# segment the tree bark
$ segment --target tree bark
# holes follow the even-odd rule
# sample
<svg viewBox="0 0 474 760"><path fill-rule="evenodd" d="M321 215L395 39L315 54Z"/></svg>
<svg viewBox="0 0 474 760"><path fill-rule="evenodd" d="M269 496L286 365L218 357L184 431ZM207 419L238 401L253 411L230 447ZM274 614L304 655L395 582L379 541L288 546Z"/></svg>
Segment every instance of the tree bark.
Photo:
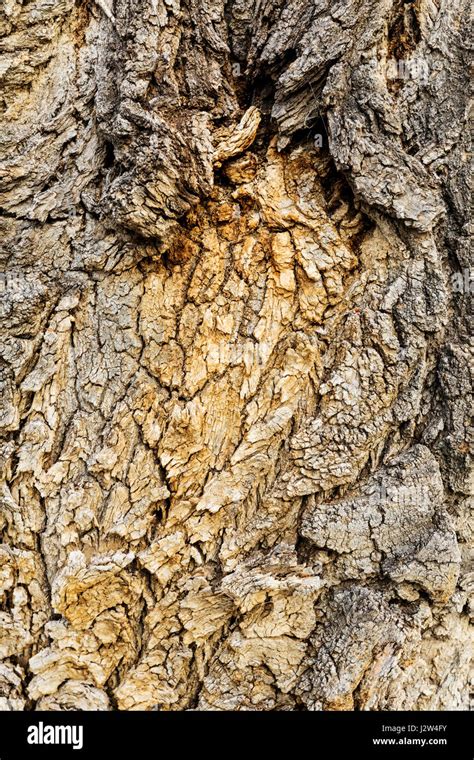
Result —
<svg viewBox="0 0 474 760"><path fill-rule="evenodd" d="M0 707L6 709L442 710L467 708L471 641L472 471L469 458L472 441L472 285L468 243L468 0L186 0L6 0L2 22L2 221L1 426Z"/></svg>

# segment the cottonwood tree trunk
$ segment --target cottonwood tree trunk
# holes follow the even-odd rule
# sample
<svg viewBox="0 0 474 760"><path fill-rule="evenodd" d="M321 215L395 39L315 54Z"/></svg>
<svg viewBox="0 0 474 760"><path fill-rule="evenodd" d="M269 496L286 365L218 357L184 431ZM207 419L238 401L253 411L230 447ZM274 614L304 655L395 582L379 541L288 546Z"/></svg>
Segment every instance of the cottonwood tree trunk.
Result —
<svg viewBox="0 0 474 760"><path fill-rule="evenodd" d="M472 290L468 254L468 152L465 115L468 89L467 0L135 0L5 0L2 19L2 251L1 412L2 442L0 707L14 709L424 710L467 708L470 652L468 552L471 538L469 474L473 368L468 318Z"/></svg>

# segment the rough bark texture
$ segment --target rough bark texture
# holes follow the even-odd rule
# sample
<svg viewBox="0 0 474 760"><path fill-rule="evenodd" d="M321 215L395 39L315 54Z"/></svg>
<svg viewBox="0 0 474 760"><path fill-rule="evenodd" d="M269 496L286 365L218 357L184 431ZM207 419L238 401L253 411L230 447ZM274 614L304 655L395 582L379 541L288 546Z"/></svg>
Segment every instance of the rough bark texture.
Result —
<svg viewBox="0 0 474 760"><path fill-rule="evenodd" d="M468 319L472 307L467 215L468 1L460 0L128 0L6 0L3 7L1 151L2 252L1 409L0 707L4 709L303 709L320 710L467 709L469 688L472 510L472 341Z"/></svg>

